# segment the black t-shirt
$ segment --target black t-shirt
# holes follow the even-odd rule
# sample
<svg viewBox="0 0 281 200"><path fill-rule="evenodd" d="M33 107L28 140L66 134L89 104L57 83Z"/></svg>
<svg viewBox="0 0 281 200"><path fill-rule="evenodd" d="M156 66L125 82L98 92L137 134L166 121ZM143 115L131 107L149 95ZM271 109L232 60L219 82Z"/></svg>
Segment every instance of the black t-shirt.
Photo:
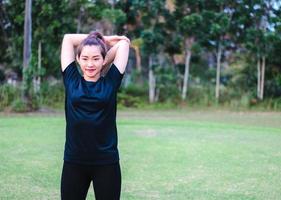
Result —
<svg viewBox="0 0 281 200"><path fill-rule="evenodd" d="M105 77L101 77L95 82L86 81L80 74L74 61L62 72L65 89L65 105L66 127L66 138L64 154L64 160L70 162L85 164L108 164L118 162L119 156L117 146L116 110L116 98L118 89L120 86L123 76L113 63Z"/></svg>

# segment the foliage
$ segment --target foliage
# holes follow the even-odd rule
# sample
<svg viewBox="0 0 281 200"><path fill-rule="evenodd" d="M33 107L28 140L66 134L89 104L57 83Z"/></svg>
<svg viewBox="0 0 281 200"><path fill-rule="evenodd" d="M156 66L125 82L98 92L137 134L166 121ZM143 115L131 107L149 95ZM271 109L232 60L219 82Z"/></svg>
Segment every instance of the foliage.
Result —
<svg viewBox="0 0 281 200"><path fill-rule="evenodd" d="M21 99L22 98L18 98L14 100L11 104L11 110L15 112L26 112L30 111L28 104Z"/></svg>
<svg viewBox="0 0 281 200"><path fill-rule="evenodd" d="M138 108L140 107L147 102L146 95L147 91L146 88L145 88L131 84L132 85L128 85L126 88L122 88L118 94L117 95L117 101L120 107L131 107Z"/></svg>
<svg viewBox="0 0 281 200"><path fill-rule="evenodd" d="M123 24L124 24L126 20L126 15L121 11L123 10L113 9L115 10L111 9L104 9L102 12L102 17L109 20L110 21L114 24L118 25Z"/></svg>
<svg viewBox="0 0 281 200"><path fill-rule="evenodd" d="M62 82L58 82L54 84L50 84L46 81L42 83L40 93L39 91L40 102L42 106L45 106L55 108L63 108L65 99L64 88Z"/></svg>
<svg viewBox="0 0 281 200"><path fill-rule="evenodd" d="M192 106L197 105L205 107L206 106L213 106L215 105L214 90L213 91L214 86L208 87L200 85L196 85L198 86L192 86L189 91L187 101L188 105Z"/></svg>
<svg viewBox="0 0 281 200"><path fill-rule="evenodd" d="M176 103L180 101L180 95L179 90L177 86L177 82L176 71L170 67L163 68L158 66L155 70L155 73L157 77L156 83L157 82L158 97L158 101L161 102L172 102Z"/></svg>
<svg viewBox="0 0 281 200"><path fill-rule="evenodd" d="M12 85L6 84L2 84L4 85L0 85L0 110L2 110L7 107L11 105L11 102L20 97L20 92L19 88L11 86Z"/></svg>
<svg viewBox="0 0 281 200"><path fill-rule="evenodd" d="M0 84L4 82L5 80L5 75L3 70L1 68L0 71Z"/></svg>
<svg viewBox="0 0 281 200"><path fill-rule="evenodd" d="M280 3L272 0L258 1L239 0L235 1L209 0L183 0L166 1L158 0L106 1L102 0L90 1L86 0L70 1L53 1L39 0L33 1L32 14L32 58L30 67L25 73L29 73L29 92L33 95L31 81L36 76L40 76L42 80L46 80L50 75L60 80L61 76L59 58L61 41L64 33L77 32L86 33L97 27L106 33L126 34L140 50L141 71L138 75L141 81L132 81L130 88L143 88L139 95L131 92L128 88L122 89L119 98L122 104L136 107L143 106L147 101L148 91L148 70L152 69L156 77L156 92L160 103L172 102L177 105L183 79L186 47L190 48L192 52L190 68L190 89L187 100L188 104L197 103L207 105L212 105L214 93L212 91L216 73L215 66L219 43L222 48L221 96L220 105L240 105L250 108L256 95L257 75L257 60L263 55L266 59L265 82L265 103L257 102L256 105L274 108L279 106L268 106L269 102L278 102L281 94L281 56L281 20ZM0 2L0 40L1 44L0 73L0 81L7 80L3 77L9 72L16 72L21 80L22 74L23 25L24 21L24 1L9 0ZM37 94L39 105L62 107L64 97L62 85L58 84L55 86L48 84L43 81L41 91ZM19 88L13 88L4 84L0 87L1 91L0 109L10 106L13 101L19 97ZM42 45L42 69L38 72L38 45L41 41ZM135 70L133 65L130 73L134 74ZM191 41L191 47L185 44ZM17 101L14 105L21 105ZM171 3L173 8L168 8ZM211 56L214 61L209 61ZM181 59L175 59L177 55Z"/></svg>

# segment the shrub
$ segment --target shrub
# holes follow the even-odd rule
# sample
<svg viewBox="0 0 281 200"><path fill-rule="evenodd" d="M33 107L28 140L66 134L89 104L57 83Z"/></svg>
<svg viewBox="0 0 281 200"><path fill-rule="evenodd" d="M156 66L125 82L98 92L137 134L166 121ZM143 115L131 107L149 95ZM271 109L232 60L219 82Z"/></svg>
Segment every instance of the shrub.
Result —
<svg viewBox="0 0 281 200"><path fill-rule="evenodd" d="M125 93L118 93L117 99L118 103L121 107L131 107L138 108L141 103L141 101L139 97L135 97L127 94Z"/></svg>
<svg viewBox="0 0 281 200"><path fill-rule="evenodd" d="M126 87L121 87L120 91L117 94L117 101L119 105L119 107L130 107L137 108L142 107L142 105L146 104L147 100L147 91L146 87L142 87L139 85L135 85L131 84Z"/></svg>
<svg viewBox="0 0 281 200"><path fill-rule="evenodd" d="M176 104L179 102L180 98L180 92L177 85L177 81L179 77L178 78L177 73L175 69L171 67L164 67L156 66L155 70L156 80L156 89L158 97L158 101L162 103L168 102Z"/></svg>
<svg viewBox="0 0 281 200"><path fill-rule="evenodd" d="M15 112L26 112L30 111L30 109L29 105L20 98L16 99L11 103L11 110Z"/></svg>
<svg viewBox="0 0 281 200"><path fill-rule="evenodd" d="M62 82L58 82L52 85L47 82L43 82L41 85L40 94L40 104L42 105L49 106L55 108L63 108L65 97L64 91L64 87Z"/></svg>
<svg viewBox="0 0 281 200"><path fill-rule="evenodd" d="M214 105L216 101L215 100L214 87L209 87L207 86L205 87L201 85L194 85L189 88L187 96L187 101L189 105L190 105L209 106Z"/></svg>
<svg viewBox="0 0 281 200"><path fill-rule="evenodd" d="M0 85L0 110L2 110L7 107L11 105L12 101L13 102L15 98L16 99L20 97L20 89L16 87L12 86L8 84L2 84L4 85Z"/></svg>

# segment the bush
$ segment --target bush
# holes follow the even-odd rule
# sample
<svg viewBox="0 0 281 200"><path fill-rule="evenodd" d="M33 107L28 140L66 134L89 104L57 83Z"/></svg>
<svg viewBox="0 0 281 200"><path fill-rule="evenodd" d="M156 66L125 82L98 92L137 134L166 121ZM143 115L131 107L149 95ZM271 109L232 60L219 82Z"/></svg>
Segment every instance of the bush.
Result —
<svg viewBox="0 0 281 200"><path fill-rule="evenodd" d="M135 85L131 84L126 87L122 87L120 90L121 93L125 93L129 95L138 97L142 98L145 97L146 99L148 89L147 87L143 87L140 85Z"/></svg>
<svg viewBox="0 0 281 200"><path fill-rule="evenodd" d="M19 97L14 99L11 104L10 107L12 111L17 112L29 112L38 110L40 106L39 100L39 96L32 92L29 95L28 100L26 100L26 101Z"/></svg>
<svg viewBox="0 0 281 200"><path fill-rule="evenodd" d="M29 100L28 105L31 111L35 111L39 109L41 105L40 102L40 98L39 94L33 93L33 91L30 95L31 99Z"/></svg>
<svg viewBox="0 0 281 200"><path fill-rule="evenodd" d="M11 105L12 102L16 99L20 97L20 89L16 87L12 86L8 84L2 84L4 85L0 85L0 110L2 110L7 107Z"/></svg>
<svg viewBox="0 0 281 200"><path fill-rule="evenodd" d="M189 105L209 106L213 105L216 103L215 96L214 87L205 86L207 87L205 87L201 85L196 85L189 88L187 96L187 101Z"/></svg>
<svg viewBox="0 0 281 200"><path fill-rule="evenodd" d="M57 108L63 108L65 99L64 87L62 82L59 82L51 85L47 82L43 82L41 85L40 94L40 104L43 105L50 107Z"/></svg>
<svg viewBox="0 0 281 200"><path fill-rule="evenodd" d="M142 101L141 100L139 97L132 96L125 93L118 93L117 97L117 101L119 105L119 106L124 107L131 107L136 108L140 107Z"/></svg>
<svg viewBox="0 0 281 200"><path fill-rule="evenodd" d="M255 108L260 109L272 110L279 111L281 110L281 98L268 98L262 101L259 101L255 106Z"/></svg>
<svg viewBox="0 0 281 200"><path fill-rule="evenodd" d="M20 98L16 99L11 103L11 110L15 112L26 112L30 111L30 109L29 105Z"/></svg>
<svg viewBox="0 0 281 200"><path fill-rule="evenodd" d="M121 87L120 91L117 94L117 100L119 107L129 107L138 108L140 107L147 102L147 89L138 85L133 85L131 84L126 87Z"/></svg>
<svg viewBox="0 0 281 200"><path fill-rule="evenodd" d="M274 110L281 110L281 98L266 98L262 101L256 99L254 92L239 91L231 87L225 87L222 85L220 89L220 100L218 105L215 98L215 86L213 85L193 84L189 87L186 101L182 102L178 94L178 90L172 88L173 86L162 91L159 96L159 101L152 104L148 104L148 90L147 86L135 85L132 84L127 87L121 87L117 95L117 100L119 108L125 107L138 108L150 108L163 109L167 108L171 109L180 106L186 106L186 102L188 106L220 106L237 109L251 109ZM30 98L27 105L21 98L21 91L19 87L15 87L8 84L0 85L0 112L6 108L10 108L12 111L19 112L24 112L37 110L40 106L45 106L59 109L63 109L65 100L64 87L62 82L58 82L54 84L50 84L47 82L42 82L39 93L29 92ZM169 92L175 92L175 96L174 96ZM173 97L167 94L170 93Z"/></svg>
<svg viewBox="0 0 281 200"><path fill-rule="evenodd" d="M174 104L177 104L180 100L180 92L178 88L177 82L179 77L176 75L177 73L175 69L171 67L165 67L165 68L158 66L157 65L155 69L156 81L156 89L158 97L158 102L164 103L167 102Z"/></svg>
<svg viewBox="0 0 281 200"><path fill-rule="evenodd" d="M63 108L64 102L64 90L63 85L62 83L58 83L54 85L50 85L46 82L41 83L41 88L39 93L35 93L32 89L29 93L29 98L28 103L25 103L21 98L21 91L20 87L15 87L8 84L4 84L0 86L0 110L4 110L6 108L10 107L12 111L19 112L25 112L37 110L40 106L44 105L56 108Z"/></svg>

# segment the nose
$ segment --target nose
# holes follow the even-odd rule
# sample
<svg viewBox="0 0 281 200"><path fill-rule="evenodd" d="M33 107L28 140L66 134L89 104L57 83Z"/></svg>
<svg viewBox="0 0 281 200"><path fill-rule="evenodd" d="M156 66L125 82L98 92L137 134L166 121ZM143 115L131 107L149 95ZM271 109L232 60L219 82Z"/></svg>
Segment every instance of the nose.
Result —
<svg viewBox="0 0 281 200"><path fill-rule="evenodd" d="M93 68L93 62L92 61L88 61L87 63L87 67L91 68L92 66Z"/></svg>

